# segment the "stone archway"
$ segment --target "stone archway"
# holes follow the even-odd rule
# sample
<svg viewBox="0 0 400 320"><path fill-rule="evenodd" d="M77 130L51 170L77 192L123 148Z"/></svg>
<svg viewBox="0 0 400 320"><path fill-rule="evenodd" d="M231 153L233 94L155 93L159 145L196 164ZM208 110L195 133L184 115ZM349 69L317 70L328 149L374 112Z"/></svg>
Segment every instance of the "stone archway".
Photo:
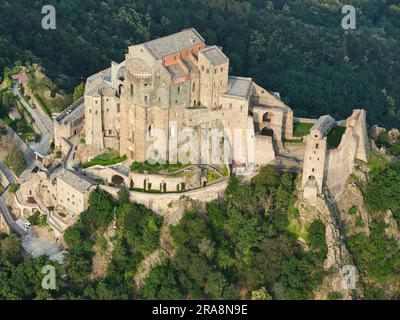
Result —
<svg viewBox="0 0 400 320"><path fill-rule="evenodd" d="M269 112L265 112L267 113L264 113L262 120L263 122L268 123L272 122L272 114Z"/></svg>
<svg viewBox="0 0 400 320"><path fill-rule="evenodd" d="M111 180L112 184L113 184L120 187L121 186L123 185L125 181L124 178L119 175L114 175Z"/></svg>
<svg viewBox="0 0 400 320"><path fill-rule="evenodd" d="M268 136L273 137L274 135L274 131L271 129L267 127L266 127L262 129L261 134L264 136Z"/></svg>

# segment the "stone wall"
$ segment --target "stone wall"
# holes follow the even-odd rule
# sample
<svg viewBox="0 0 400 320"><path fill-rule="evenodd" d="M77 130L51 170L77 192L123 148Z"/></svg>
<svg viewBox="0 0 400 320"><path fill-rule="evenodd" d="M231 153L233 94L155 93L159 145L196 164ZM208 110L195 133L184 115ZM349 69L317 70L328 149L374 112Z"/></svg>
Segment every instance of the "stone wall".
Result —
<svg viewBox="0 0 400 320"><path fill-rule="evenodd" d="M228 179L224 180L200 189L179 193L155 194L131 191L130 194L131 201L141 204L152 210L166 219L168 223L177 224L181 218L185 208L180 207L179 201L185 197L192 200L206 203L217 199L222 196L228 184ZM107 186L101 185L100 188L117 197L119 189Z"/></svg>
<svg viewBox="0 0 400 320"><path fill-rule="evenodd" d="M348 179L355 167L356 160L368 162L370 151L369 141L367 133L366 112L360 109L356 109L346 121L346 129L341 139L340 145L334 149L327 148L327 138L312 134L309 134L305 139L306 143L304 159L304 164L302 186L304 189L304 197L310 200L314 199L313 193L305 187L311 187L311 183L315 183L318 188L318 194L323 194L323 188L326 187L329 192L334 198L340 194Z"/></svg>
<svg viewBox="0 0 400 320"><path fill-rule="evenodd" d="M340 144L337 149L328 150L326 163L325 167L326 185L331 194L335 197L339 195L347 181L348 178L354 169L356 160L368 162L370 151L369 141L368 141L366 125L366 112L363 110L354 110L352 116L347 121L347 127Z"/></svg>
<svg viewBox="0 0 400 320"><path fill-rule="evenodd" d="M131 172L127 173L119 171L111 167L94 166L90 168L85 169L85 173L90 177L94 179L101 179L108 184L116 184L113 182L113 178L118 177L122 178L124 187L129 188L131 187L131 183L133 183L133 187L139 189L153 190L163 192L175 192L182 189L182 185L188 185L188 180L185 176L171 177L159 175L146 174Z"/></svg>

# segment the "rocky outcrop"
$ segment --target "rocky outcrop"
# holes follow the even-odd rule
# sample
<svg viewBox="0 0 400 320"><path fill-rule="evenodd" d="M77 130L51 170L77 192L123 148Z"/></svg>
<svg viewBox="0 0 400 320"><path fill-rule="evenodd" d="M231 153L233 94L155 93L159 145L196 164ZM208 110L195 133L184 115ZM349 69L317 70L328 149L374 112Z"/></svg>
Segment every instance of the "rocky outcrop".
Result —
<svg viewBox="0 0 400 320"><path fill-rule="evenodd" d="M376 140L380 134L385 133L386 133L386 129L378 126L376 125L375 125L370 128L369 134L372 139Z"/></svg>
<svg viewBox="0 0 400 320"><path fill-rule="evenodd" d="M141 287L153 268L160 264L167 259L172 259L175 255L175 250L172 243L172 238L169 232L169 224L165 222L161 230L160 239L160 248L156 250L143 260L139 266L134 278L135 284L136 289L140 289Z"/></svg>
<svg viewBox="0 0 400 320"><path fill-rule="evenodd" d="M367 181L367 174L357 169L349 179L348 182L343 191L340 198L338 199L337 204L340 216L340 220L343 225L346 236L350 236L354 234L362 232L362 233L369 234L369 228L371 220L364 202L363 189Z"/></svg>
<svg viewBox="0 0 400 320"><path fill-rule="evenodd" d="M384 221L387 225L387 227L385 230L386 235L390 238L395 239L399 245L400 247L400 235L397 222L393 215L392 211L391 210L387 210L384 215Z"/></svg>
<svg viewBox="0 0 400 320"><path fill-rule="evenodd" d="M93 269L91 276L93 279L100 278L104 278L107 273L108 266L112 259L112 256L115 246L113 239L116 233L116 222L114 219L109 226L102 236L103 236L106 242L106 248L100 248L97 244L94 246L94 250L95 254L92 260Z"/></svg>
<svg viewBox="0 0 400 320"><path fill-rule="evenodd" d="M399 139L400 135L400 131L397 129L391 129L388 133L388 142L391 146L392 145Z"/></svg>

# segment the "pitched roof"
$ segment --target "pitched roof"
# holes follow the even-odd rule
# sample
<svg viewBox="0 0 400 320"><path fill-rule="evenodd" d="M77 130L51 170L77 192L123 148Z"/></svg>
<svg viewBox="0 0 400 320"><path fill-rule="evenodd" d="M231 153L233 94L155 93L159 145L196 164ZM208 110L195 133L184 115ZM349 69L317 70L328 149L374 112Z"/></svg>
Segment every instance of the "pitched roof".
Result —
<svg viewBox="0 0 400 320"><path fill-rule="evenodd" d="M192 47L199 44L204 43L204 39L200 35L195 29L191 28L191 29L182 30L182 31L165 37L153 40L143 44L149 51L157 60L169 55L173 54Z"/></svg>
<svg viewBox="0 0 400 320"><path fill-rule="evenodd" d="M99 90L107 88L112 89L111 80L111 68L107 69L99 72L89 77L86 82L85 91L85 95L89 95L92 96L98 93ZM105 93L102 94L106 95L110 95L111 96L116 94L111 90L110 90Z"/></svg>
<svg viewBox="0 0 400 320"><path fill-rule="evenodd" d="M86 193L91 186L95 185L95 182L94 182L87 178L81 175L79 175L71 171L66 169L61 169L57 174L57 179L59 179L72 187L81 193Z"/></svg>
<svg viewBox="0 0 400 320"><path fill-rule="evenodd" d="M225 63L228 62L228 59L218 46L211 46L202 50L201 52L211 64L217 66Z"/></svg>
<svg viewBox="0 0 400 320"><path fill-rule="evenodd" d="M247 98L249 96L251 87L253 82L251 78L247 78L235 77L230 76L229 78L228 85L228 90L227 95L235 96L243 98Z"/></svg>
<svg viewBox="0 0 400 320"><path fill-rule="evenodd" d="M315 130L319 131L322 136L326 135L332 128L336 121L329 115L323 115L325 116L321 116L318 120L313 126L310 131L315 131Z"/></svg>

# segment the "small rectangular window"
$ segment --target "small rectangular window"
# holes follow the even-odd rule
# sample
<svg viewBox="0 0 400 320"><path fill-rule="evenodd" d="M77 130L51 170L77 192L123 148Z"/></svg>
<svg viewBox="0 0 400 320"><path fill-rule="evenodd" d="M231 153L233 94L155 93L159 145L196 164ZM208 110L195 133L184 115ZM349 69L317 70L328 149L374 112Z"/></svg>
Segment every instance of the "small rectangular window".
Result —
<svg viewBox="0 0 400 320"><path fill-rule="evenodd" d="M120 103L117 103L117 113L120 113Z"/></svg>

